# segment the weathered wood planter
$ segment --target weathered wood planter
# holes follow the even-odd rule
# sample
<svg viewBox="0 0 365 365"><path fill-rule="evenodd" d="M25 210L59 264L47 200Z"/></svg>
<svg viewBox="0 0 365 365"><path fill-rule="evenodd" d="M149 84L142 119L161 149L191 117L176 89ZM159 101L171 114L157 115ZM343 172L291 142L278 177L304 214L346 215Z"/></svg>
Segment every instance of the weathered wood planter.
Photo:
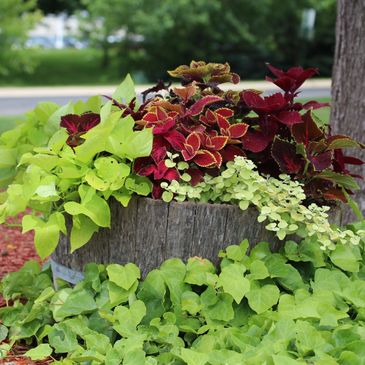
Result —
<svg viewBox="0 0 365 365"><path fill-rule="evenodd" d="M157 267L165 260L172 257L178 257L186 261L189 257L198 256L207 258L216 263L219 251L229 245L239 243L246 237L252 245L265 240L273 243L273 249L277 249L280 245L274 234L265 229L265 224L257 222L258 211L252 206L244 212L236 206L223 204L210 204L187 202L182 203L174 202L166 203L160 200L155 200L148 198L134 198L126 209L115 201L111 201L111 229L101 229L88 244L71 254L69 252L69 239L63 235L55 252L52 256L52 265L55 276L74 283L81 279L83 267L89 262L104 263L119 263L124 264L130 262L136 263L141 269L143 277L151 270ZM336 211L332 218L333 222L340 223L340 212Z"/></svg>

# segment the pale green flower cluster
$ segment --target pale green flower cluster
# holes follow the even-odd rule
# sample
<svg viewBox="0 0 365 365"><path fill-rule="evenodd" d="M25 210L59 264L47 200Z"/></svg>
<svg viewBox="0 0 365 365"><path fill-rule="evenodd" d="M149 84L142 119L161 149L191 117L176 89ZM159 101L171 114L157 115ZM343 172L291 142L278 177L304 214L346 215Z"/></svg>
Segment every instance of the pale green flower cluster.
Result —
<svg viewBox="0 0 365 365"><path fill-rule="evenodd" d="M227 163L227 168L217 177L206 175L204 181L195 186L191 186L188 182L181 182L173 181L169 184L165 183L160 184L165 190L162 198L166 201L174 200L179 201L192 200L201 202L224 203L237 204L243 211L251 205L256 206L259 212L258 222L267 222L266 229L274 232L281 241L288 235L296 234L301 237L310 239L315 238L320 244L322 249L334 249L336 243L357 245L362 237L349 230L343 230L329 223L328 216L329 207L312 204L307 207L303 203L306 197L302 186L299 182L291 180L288 175L280 175L279 179L261 176L257 171L253 161L237 156L234 161Z"/></svg>

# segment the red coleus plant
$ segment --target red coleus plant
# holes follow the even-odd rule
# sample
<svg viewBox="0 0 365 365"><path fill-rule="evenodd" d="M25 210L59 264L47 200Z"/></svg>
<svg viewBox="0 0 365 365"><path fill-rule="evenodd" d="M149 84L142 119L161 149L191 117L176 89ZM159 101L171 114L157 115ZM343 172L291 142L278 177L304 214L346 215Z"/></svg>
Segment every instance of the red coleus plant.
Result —
<svg viewBox="0 0 365 365"><path fill-rule="evenodd" d="M85 113L81 115L71 114L66 115L61 117L61 121L60 126L66 128L67 132L68 132L69 136L67 140L67 144L72 147L76 147L84 142L84 140L81 136L89 130L95 126L100 123L100 116L99 114L88 112L90 113Z"/></svg>
<svg viewBox="0 0 365 365"><path fill-rule="evenodd" d="M284 90L265 97L258 91L251 90L235 91L224 91L219 88L219 84L225 82L237 83L239 79L238 75L232 73L228 64L205 63L193 61L189 66L183 65L168 73L172 76L181 78L183 86L171 88L160 81L157 85L143 92L143 104L137 107L134 99L127 106L113 99L113 105L123 110L123 116L129 115L136 121L136 129L153 128L153 148L150 156L137 159L133 167L137 174L149 177L153 183L153 198L160 198L162 193L161 182L178 180L182 177L176 165L181 161L188 167L185 171L192 176L191 182L192 186L203 179L204 174L218 174L224 167L225 162L233 160L235 156L246 156L253 160L261 173L277 176L281 173L289 174L292 178L302 182L309 201L314 198L317 202L338 199L346 201L345 189L349 194L356 185L348 166L362 164L361 160L344 154L343 147L364 147L345 135L331 135L328 128L318 125L313 118L312 110L327 106L329 104L312 101L303 104L295 100L303 83L318 72L316 68L304 69L296 66L286 71L267 65L274 76L266 79ZM99 114L86 113L80 116L69 115L62 117L61 126L66 127L70 135L67 143L73 147L83 143L82 134L100 122ZM165 96L158 95L147 98L148 94L166 89Z"/></svg>
<svg viewBox="0 0 365 365"><path fill-rule="evenodd" d="M199 172L193 183L206 173L215 173L224 167L223 163L232 160L237 155L246 155L256 163L260 172L276 176L284 172L304 183L308 198L319 200L338 199L345 200L344 187L349 193L352 183L346 184L352 177L346 165L363 163L359 160L343 154L342 147L361 147L358 143L346 136L331 136L328 130L317 125L312 116L312 110L330 105L312 101L303 104L295 100L303 83L318 72L316 68L304 69L296 66L286 71L267 65L275 77L266 79L283 89L283 93L278 92L268 96L262 96L260 92L246 89L238 93L232 91L224 92L217 86L222 82L238 82L239 78L230 69L227 64L221 65L194 61L188 66L181 66L168 73L172 76L181 78L184 87L171 89L167 98L153 99L146 103L147 114L137 123L154 128L155 142L150 161L157 168L168 151L179 154L179 160L188 162L190 167ZM158 187L161 181L178 177L178 172L174 167L166 170L167 175L159 179L162 175L153 173L155 183Z"/></svg>

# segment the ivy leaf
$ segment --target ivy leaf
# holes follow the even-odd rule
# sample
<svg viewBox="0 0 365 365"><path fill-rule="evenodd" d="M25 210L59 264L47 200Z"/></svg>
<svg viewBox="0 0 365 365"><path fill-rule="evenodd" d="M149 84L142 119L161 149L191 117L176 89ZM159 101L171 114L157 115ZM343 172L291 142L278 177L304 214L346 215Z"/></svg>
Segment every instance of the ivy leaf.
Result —
<svg viewBox="0 0 365 365"><path fill-rule="evenodd" d="M140 270L135 264L129 263L125 265L112 264L107 266L107 271L110 281L114 283L125 290L129 290L133 285L141 276Z"/></svg>
<svg viewBox="0 0 365 365"><path fill-rule="evenodd" d="M268 310L278 302L280 292L276 285L265 285L260 288L253 289L249 291L246 295L248 302L250 306L255 312L259 314L263 313Z"/></svg>
<svg viewBox="0 0 365 365"><path fill-rule="evenodd" d="M205 365L208 361L210 356L206 353L202 353L191 349L181 348L180 357L187 365Z"/></svg>
<svg viewBox="0 0 365 365"><path fill-rule="evenodd" d="M0 325L0 343L6 339L8 334L8 331L7 327L1 324Z"/></svg>
<svg viewBox="0 0 365 365"><path fill-rule="evenodd" d="M352 248L350 246L344 245L336 245L336 246L335 250L331 252L329 256L331 260L335 265L343 270L351 272L358 272L359 270L359 264L358 259L355 255Z"/></svg>
<svg viewBox="0 0 365 365"><path fill-rule="evenodd" d="M51 304L51 308L54 317L56 321L61 321L65 318L85 313L89 313L93 311L97 308L93 295L84 289L77 291L72 292L67 289L63 291L58 292L52 299Z"/></svg>
<svg viewBox="0 0 365 365"><path fill-rule="evenodd" d="M209 260L196 257L188 258L188 262L186 267L186 271L185 282L189 284L200 285L207 285L215 283L217 277L215 274L215 268L213 264Z"/></svg>
<svg viewBox="0 0 365 365"><path fill-rule="evenodd" d="M70 353L74 351L79 347L77 339L76 334L70 327L63 323L56 323L52 328L52 329L48 335L50 345L54 348L56 353Z"/></svg>
<svg viewBox="0 0 365 365"><path fill-rule="evenodd" d="M234 318L234 313L232 305L233 301L233 297L226 293L217 293L214 298L214 302L209 306L209 301L206 300L208 296L202 296L201 298L203 306L204 315L209 319L223 321L228 322Z"/></svg>
<svg viewBox="0 0 365 365"><path fill-rule="evenodd" d="M243 265L237 264L232 264L223 268L221 273L219 276L217 283L218 287L222 287L225 292L231 295L238 305L245 295L245 294L249 292L250 288L250 281L242 275L244 274L245 268Z"/></svg>
<svg viewBox="0 0 365 365"><path fill-rule="evenodd" d="M266 278L270 275L269 274L268 270L264 262L260 260L254 260L251 264L249 268L250 272L249 279L252 280L261 280Z"/></svg>
<svg viewBox="0 0 365 365"><path fill-rule="evenodd" d="M26 352L24 355L32 359L33 360L42 360L47 358L52 354L53 350L49 345L50 344L41 344L36 347Z"/></svg>

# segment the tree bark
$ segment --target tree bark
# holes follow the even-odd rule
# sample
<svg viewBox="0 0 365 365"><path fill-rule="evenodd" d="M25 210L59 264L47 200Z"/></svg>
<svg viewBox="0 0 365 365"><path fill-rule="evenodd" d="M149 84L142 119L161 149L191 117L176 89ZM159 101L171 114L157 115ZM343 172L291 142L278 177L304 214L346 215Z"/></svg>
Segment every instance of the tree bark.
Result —
<svg viewBox="0 0 365 365"><path fill-rule="evenodd" d="M350 136L362 143L365 143L365 0L338 0L337 11L335 56L332 79L332 107L331 120L332 132L335 134L345 134ZM355 201L357 201L364 215L365 212L365 183L363 179L359 183L361 188L354 196ZM348 222L356 219L353 213L348 209L345 211L344 222ZM350 169L355 173L365 177L365 164L356 168ZM349 151L349 154L364 160L364 150Z"/></svg>
<svg viewBox="0 0 365 365"><path fill-rule="evenodd" d="M125 264L131 261L140 267L143 277L152 270L160 266L164 260L173 257L178 257L186 261L190 257L197 256L207 258L217 265L219 251L225 248L229 245L238 244L244 239L248 239L251 248L261 241L266 241L270 243L272 250L277 250L283 244L272 233L264 228L267 222L259 223L257 219L259 213L255 207L250 207L244 211L240 210L238 206L223 204L212 204L188 202L174 202L166 203L161 200L155 200L148 198L133 198L126 209L113 199L109 201L111 209L111 229L100 229L86 245L71 254L69 237L62 236L56 250L52 256L54 276L75 283L80 280L81 274L85 265L91 262L108 264L113 263ZM341 211L336 209L331 212L330 220L335 223L341 224Z"/></svg>

